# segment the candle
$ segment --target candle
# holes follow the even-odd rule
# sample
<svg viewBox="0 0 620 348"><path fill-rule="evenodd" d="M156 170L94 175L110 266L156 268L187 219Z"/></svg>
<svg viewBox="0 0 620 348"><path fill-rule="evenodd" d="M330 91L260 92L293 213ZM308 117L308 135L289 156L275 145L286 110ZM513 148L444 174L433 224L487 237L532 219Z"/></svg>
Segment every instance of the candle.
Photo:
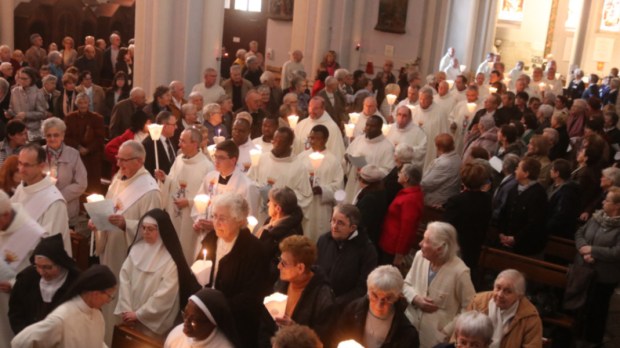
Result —
<svg viewBox="0 0 620 348"><path fill-rule="evenodd" d="M546 85L544 82L540 82L539 85L540 92L541 91L543 91L545 89Z"/></svg>
<svg viewBox="0 0 620 348"><path fill-rule="evenodd" d="M336 190L338 191L334 192L334 197L335 201L339 203L343 202L346 197L346 192L343 190Z"/></svg>
<svg viewBox="0 0 620 348"><path fill-rule="evenodd" d="M106 198L103 195L99 194L92 194L86 197L88 203L92 203L102 201Z"/></svg>
<svg viewBox="0 0 620 348"><path fill-rule="evenodd" d="M309 156L313 170L316 172L321 165L323 160L325 156L322 154L318 152L312 152Z"/></svg>
<svg viewBox="0 0 620 348"><path fill-rule="evenodd" d="M352 138L353 138L354 128L355 130L355 124L349 123L345 125L345 132L347 137Z"/></svg>
<svg viewBox="0 0 620 348"><path fill-rule="evenodd" d="M213 158L215 154L216 149L216 145L209 145L208 147L207 145L207 150L211 158Z"/></svg>
<svg viewBox="0 0 620 348"><path fill-rule="evenodd" d="M453 89L452 88L454 84L454 80L446 80L447 84L448 82L449 88L449 89Z"/></svg>
<svg viewBox="0 0 620 348"><path fill-rule="evenodd" d="M214 263L210 260L206 260L206 255L207 253L205 248L203 251L204 259L195 261L191 267L192 272L195 276L199 284L204 287L210 282L211 271Z"/></svg>
<svg viewBox="0 0 620 348"><path fill-rule="evenodd" d="M251 160L251 166L255 166L254 167L258 165L260 157L262 153L260 149L254 148L249 151L249 152Z"/></svg>
<svg viewBox="0 0 620 348"><path fill-rule="evenodd" d="M467 103L467 109L471 114L476 108L477 104L472 102L471 103Z"/></svg>
<svg viewBox="0 0 620 348"><path fill-rule="evenodd" d="M387 135L389 132L391 125L387 124L383 124L382 128L382 132L384 136L388 136Z"/></svg>
<svg viewBox="0 0 620 348"><path fill-rule="evenodd" d="M198 214L202 215L206 214L206 212L210 199L209 195L203 194L199 194L194 197L194 206Z"/></svg>
<svg viewBox="0 0 620 348"><path fill-rule="evenodd" d="M338 344L337 348L364 348L364 346L363 346L356 341L352 339L351 340L343 341Z"/></svg>
<svg viewBox="0 0 620 348"><path fill-rule="evenodd" d="M397 98L397 96L393 94L387 94L386 97L386 99L388 103L390 106L394 104Z"/></svg>
<svg viewBox="0 0 620 348"><path fill-rule="evenodd" d="M277 292L264 298L264 302L263 303L272 317L272 318L281 317L285 316L285 312L288 296L281 293Z"/></svg>
<svg viewBox="0 0 620 348"><path fill-rule="evenodd" d="M460 65L460 71L463 72L464 72L467 67L466 65Z"/></svg>
<svg viewBox="0 0 620 348"><path fill-rule="evenodd" d="M258 221L256 217L252 216L248 216L247 219L247 226L250 231L253 232L258 223Z"/></svg>
<svg viewBox="0 0 620 348"><path fill-rule="evenodd" d="M350 123L355 124L358 122L360 115L360 113L354 112L350 113L349 112L350 122Z"/></svg>
<svg viewBox="0 0 620 348"><path fill-rule="evenodd" d="M153 123L149 125L148 124L148 129L150 136L153 141L155 141L159 140L162 132L163 126L164 125L158 124Z"/></svg>
<svg viewBox="0 0 620 348"><path fill-rule="evenodd" d="M492 95L493 94L497 92L497 88L495 87L489 87L489 91Z"/></svg>
<svg viewBox="0 0 620 348"><path fill-rule="evenodd" d="M221 129L218 129L218 133L217 136L221 136Z"/></svg>
<svg viewBox="0 0 620 348"><path fill-rule="evenodd" d="M299 118L299 116L295 115L291 115L287 117L290 127L291 128L294 130L298 122Z"/></svg>
<svg viewBox="0 0 620 348"><path fill-rule="evenodd" d="M226 137L222 136L217 135L219 136L214 136L213 141L214 139L214 144L218 144L224 141Z"/></svg>
<svg viewBox="0 0 620 348"><path fill-rule="evenodd" d="M207 254L207 250L205 249L203 249L203 260L206 261Z"/></svg>

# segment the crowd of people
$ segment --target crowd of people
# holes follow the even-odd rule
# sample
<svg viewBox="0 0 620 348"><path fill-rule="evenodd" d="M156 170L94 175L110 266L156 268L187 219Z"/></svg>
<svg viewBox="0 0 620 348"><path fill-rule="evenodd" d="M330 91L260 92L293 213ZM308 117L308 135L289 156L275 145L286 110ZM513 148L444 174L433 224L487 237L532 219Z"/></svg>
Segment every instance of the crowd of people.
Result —
<svg viewBox="0 0 620 348"><path fill-rule="evenodd" d="M368 347L542 347L542 317L527 296L524 275L510 268L496 276L491 292L477 292L473 282L482 246L491 246L531 258L542 259L549 235L575 240L575 263L594 270L583 313L584 333L575 333L585 346L603 342L610 299L620 280L620 168L620 135L616 102L620 80L617 68L601 81L593 74L585 84L582 71L576 68L565 87L552 59L526 73L523 62L507 73L499 55L490 53L476 71L462 70L453 48L441 59L439 71L424 78L416 70L393 72L394 63L388 59L375 77L340 67L335 51L327 52L309 86L301 51L292 52L279 77L264 69L257 42L238 52L227 79L218 84L218 72L210 67L188 94L181 80L156 87L150 99L133 81L133 39L126 48L117 32L105 44L88 35L76 50L73 37L64 38L62 50L42 48L43 38L35 33L25 54L0 45L0 220L0 245L5 261L0 266L0 347L64 346L74 347L110 345L115 325L123 324L166 337L165 347L333 347L349 339ZM81 273L72 258L71 235L93 194L100 194L107 205L89 220L90 252L100 262ZM268 313L262 299L275 291L288 296L282 313Z"/></svg>

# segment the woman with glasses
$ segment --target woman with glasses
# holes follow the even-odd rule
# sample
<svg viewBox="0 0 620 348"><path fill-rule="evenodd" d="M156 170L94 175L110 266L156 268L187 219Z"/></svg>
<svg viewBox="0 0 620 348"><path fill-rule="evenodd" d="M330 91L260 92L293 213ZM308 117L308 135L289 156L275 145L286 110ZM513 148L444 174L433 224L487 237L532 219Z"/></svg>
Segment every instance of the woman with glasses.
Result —
<svg viewBox="0 0 620 348"><path fill-rule="evenodd" d="M79 276L73 285L68 291L57 308L48 315L45 319L27 327L18 334L11 342L11 347L61 347L66 348L99 347L105 346L104 341L105 324L101 308L113 300L117 282L114 275L107 266L99 265L93 265Z"/></svg>
<svg viewBox="0 0 620 348"><path fill-rule="evenodd" d="M65 251L62 237L59 233L50 237L42 239L36 247L31 258L32 265L18 274L10 296L8 314L12 330L16 334L28 326L43 319L58 306L63 296L78 277L80 272L75 262Z"/></svg>
<svg viewBox="0 0 620 348"><path fill-rule="evenodd" d="M204 288L189 297L187 304L182 312L183 323L175 327L168 336L164 344L164 348L201 348L205 347L214 348L233 348L240 347L238 335L228 303L225 297L220 291L209 288Z"/></svg>
<svg viewBox="0 0 620 348"><path fill-rule="evenodd" d="M185 260L177 234L168 214L160 209L153 209L145 214L138 225L138 230L119 275L120 280L119 299L114 314L119 315L125 324L143 326L155 333L162 334L171 329L180 308L186 307L187 299L193 293L200 288Z"/></svg>
<svg viewBox="0 0 620 348"><path fill-rule="evenodd" d="M281 254L278 266L280 273L280 278L274 287L275 292L279 292L288 296L284 313L273 318L267 315L263 316L261 324L261 340L259 346L264 347L270 347L269 340L276 332L279 327L285 327L295 324L305 325L314 330L323 342L328 342L332 320L331 314L335 299L334 294L326 278L312 266L316 263L317 255L317 250L314 242L304 236L294 235L286 238L279 244Z"/></svg>
<svg viewBox="0 0 620 348"><path fill-rule="evenodd" d="M346 307L340 316L337 327L338 333L334 343L334 347L338 342L353 339L366 347L390 347L397 348L404 347L419 348L419 340L418 333L404 314L408 302L402 297L403 278L400 272L395 266L385 265L377 268L370 273L367 279L367 295L352 302Z"/></svg>

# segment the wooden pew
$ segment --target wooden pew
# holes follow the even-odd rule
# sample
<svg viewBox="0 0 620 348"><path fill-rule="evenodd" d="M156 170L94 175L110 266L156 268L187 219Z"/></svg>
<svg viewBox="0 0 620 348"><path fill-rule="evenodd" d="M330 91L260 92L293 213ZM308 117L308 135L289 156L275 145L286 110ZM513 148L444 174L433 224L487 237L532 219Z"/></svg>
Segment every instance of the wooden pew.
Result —
<svg viewBox="0 0 620 348"><path fill-rule="evenodd" d="M166 337L156 335L150 331L142 330L138 327L132 327L120 324L115 326L113 336L112 347L117 348L162 348Z"/></svg>
<svg viewBox="0 0 620 348"><path fill-rule="evenodd" d="M78 268L82 270L86 270L89 266L89 240L81 234L71 231L70 234L72 246L72 250L73 258L76 262Z"/></svg>
<svg viewBox="0 0 620 348"><path fill-rule="evenodd" d="M497 249L483 246L479 261L479 276L477 282L477 287L480 288L484 286L483 282L485 274L489 271L501 272L506 269L515 269L523 273L528 282L551 286L555 288L564 289L567 282L567 267ZM552 316L545 316L541 317L544 323L555 325L566 328L572 328L574 324L574 318L568 315L561 313L557 313Z"/></svg>
<svg viewBox="0 0 620 348"><path fill-rule="evenodd" d="M544 251L545 260L554 263L559 263L565 265L572 263L577 252L574 241L572 240L555 236L550 236Z"/></svg>

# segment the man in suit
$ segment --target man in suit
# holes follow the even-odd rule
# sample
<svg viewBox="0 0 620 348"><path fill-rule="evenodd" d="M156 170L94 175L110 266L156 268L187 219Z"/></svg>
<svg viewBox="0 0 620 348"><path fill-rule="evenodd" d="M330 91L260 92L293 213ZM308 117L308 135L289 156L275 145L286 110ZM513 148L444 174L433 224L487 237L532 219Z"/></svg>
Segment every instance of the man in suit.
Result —
<svg viewBox="0 0 620 348"><path fill-rule="evenodd" d="M84 40L85 44L77 48L78 56L78 57L83 55L84 54L84 50L87 45L92 45L95 49L95 58L97 62L97 66L101 68L103 61L103 50L102 50L98 47L97 47L95 39L93 36L86 36ZM97 76L99 73L99 71L97 71Z"/></svg>
<svg viewBox="0 0 620 348"><path fill-rule="evenodd" d="M167 175L176 157L176 148L172 143L171 139L175 132L177 125L177 119L173 114L167 111L162 111L157 115L156 120L157 124L163 125L161 136L157 143L157 152L159 168L161 170ZM154 143L150 136L145 138L142 143L146 152L144 167L153 175L156 168L155 148Z"/></svg>
<svg viewBox="0 0 620 348"><path fill-rule="evenodd" d="M94 46L90 45L86 45L83 51L84 53L83 55L79 56L74 65L80 72L89 71L94 83L98 84L100 80L100 66L96 59L96 51Z"/></svg>
<svg viewBox="0 0 620 348"><path fill-rule="evenodd" d="M60 102L61 93L56 88L57 78L53 75L46 75L42 80L43 87L40 89L44 96L47 102L47 117L59 116L54 112L58 110L57 106Z"/></svg>
<svg viewBox="0 0 620 348"><path fill-rule="evenodd" d="M82 71L80 75L81 84L76 87L76 91L79 93L84 93L88 95L90 99L89 108L89 112L95 112L102 116L106 114L105 93L104 89L100 86L93 83L93 77L90 71Z"/></svg>
<svg viewBox="0 0 620 348"><path fill-rule="evenodd" d="M241 66L237 65L230 66L230 78L223 81L221 85L227 95L231 96L233 103L233 110L239 109L243 107L243 102L245 99L248 91L254 87L251 82L243 78L241 74L242 70Z"/></svg>
<svg viewBox="0 0 620 348"><path fill-rule="evenodd" d="M342 94L338 88L338 80L332 76L328 76L325 81L325 88L318 93L318 96L322 97L325 101L325 110L342 130L344 126L344 121L346 118L345 112L346 102L345 98Z"/></svg>
<svg viewBox="0 0 620 348"><path fill-rule="evenodd" d="M28 65L38 71L41 66L46 62L47 55L46 50L42 48L43 40L40 34L35 33L30 36L30 41L32 46L25 52L25 56L24 60L28 63Z"/></svg>
<svg viewBox="0 0 620 348"><path fill-rule="evenodd" d="M262 98L260 94L256 90L252 89L246 94L245 101L245 107L237 112L244 111L248 112L252 116L251 129L251 133L250 137L253 139L262 136L262 132L261 128L263 119L269 116L265 112L261 107L262 103Z"/></svg>
<svg viewBox="0 0 620 348"><path fill-rule="evenodd" d="M134 87L130 92L129 98L118 102L113 108L111 113L110 128L110 139L118 136L125 132L131 126L133 117L136 111L142 109L146 102L146 98L144 90L139 87Z"/></svg>
<svg viewBox="0 0 620 348"><path fill-rule="evenodd" d="M117 60L120 48L121 40L120 36L116 33L112 33L109 39L110 45L103 53L103 61L101 67L101 84L106 87L110 86L114 76L115 72L115 67Z"/></svg>
<svg viewBox="0 0 620 348"><path fill-rule="evenodd" d="M187 99L184 99L185 89L183 82L175 80L170 83L169 86L172 97L172 100L169 106L173 114L178 120L181 119L182 115L181 109L183 104L187 103Z"/></svg>

